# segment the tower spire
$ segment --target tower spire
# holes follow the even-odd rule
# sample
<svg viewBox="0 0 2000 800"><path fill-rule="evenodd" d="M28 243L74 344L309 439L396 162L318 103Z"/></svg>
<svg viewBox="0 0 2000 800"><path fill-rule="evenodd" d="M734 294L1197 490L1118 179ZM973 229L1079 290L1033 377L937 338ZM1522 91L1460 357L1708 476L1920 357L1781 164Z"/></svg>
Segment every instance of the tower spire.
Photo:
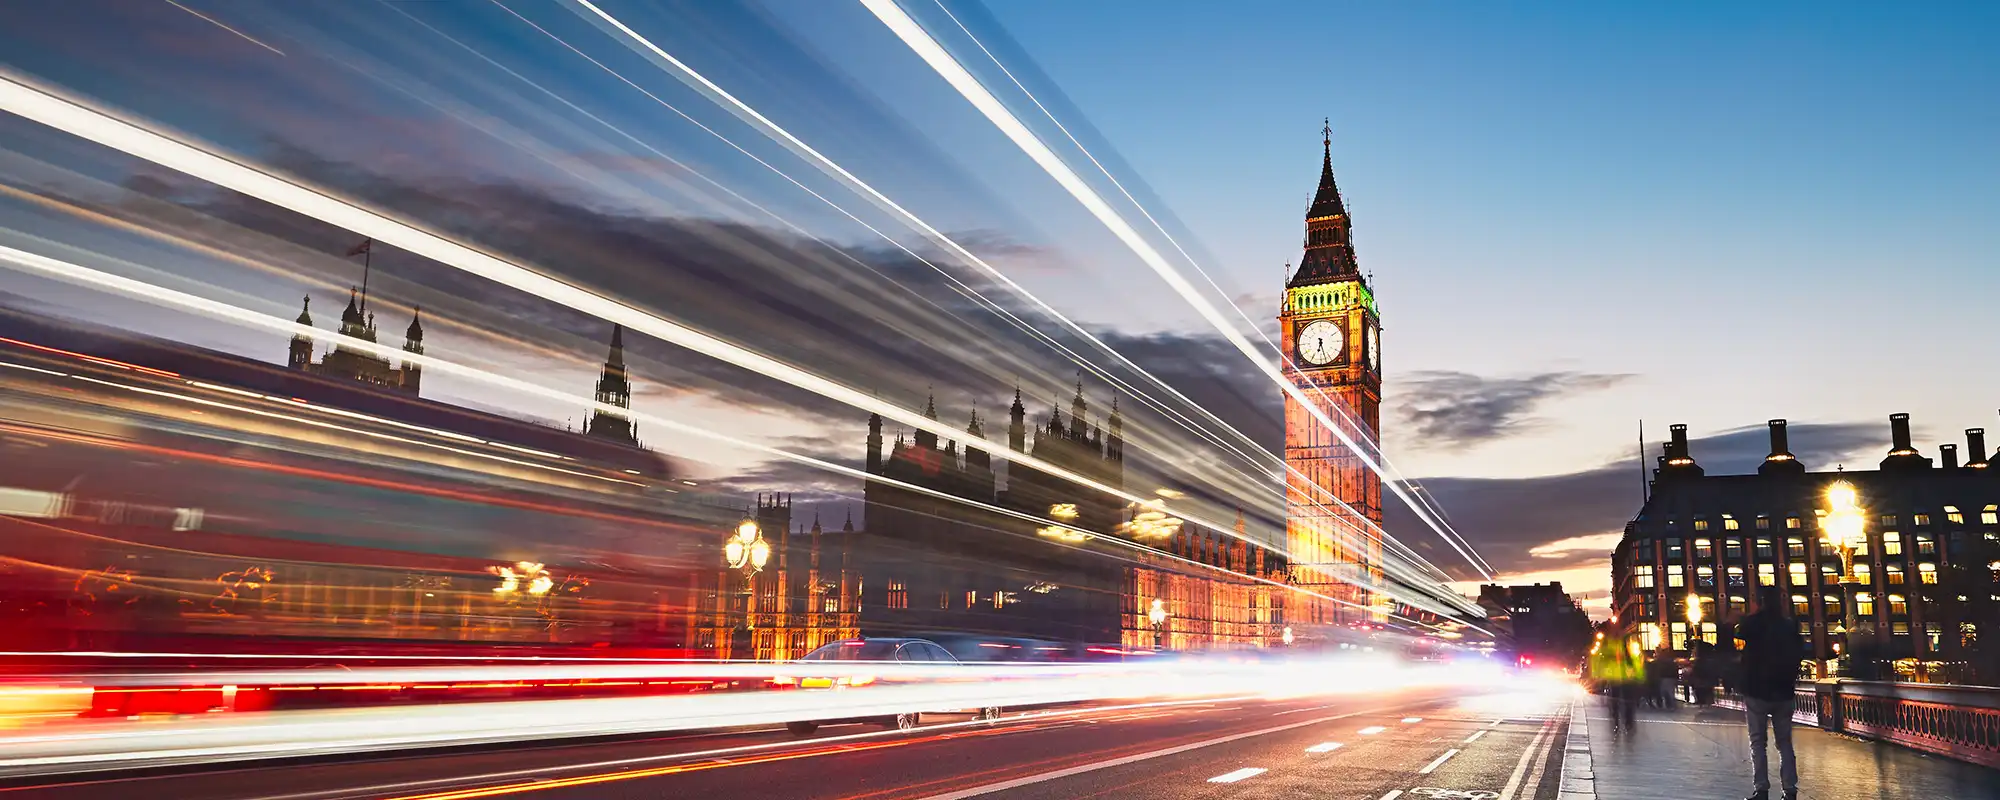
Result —
<svg viewBox="0 0 2000 800"><path fill-rule="evenodd" d="M608 354L596 385L595 399L598 403L629 410L631 389L623 355L622 326L614 323ZM631 419L623 414L608 412L600 408L593 411L585 427L585 434L618 441L637 446L636 430Z"/></svg>
<svg viewBox="0 0 2000 800"><path fill-rule="evenodd" d="M1306 214L1307 232L1304 257L1287 285L1297 286L1328 282L1357 274L1358 268L1353 254L1348 215L1332 169L1330 144L1331 136L1330 120L1325 120L1322 129L1323 151L1322 171L1314 198Z"/></svg>

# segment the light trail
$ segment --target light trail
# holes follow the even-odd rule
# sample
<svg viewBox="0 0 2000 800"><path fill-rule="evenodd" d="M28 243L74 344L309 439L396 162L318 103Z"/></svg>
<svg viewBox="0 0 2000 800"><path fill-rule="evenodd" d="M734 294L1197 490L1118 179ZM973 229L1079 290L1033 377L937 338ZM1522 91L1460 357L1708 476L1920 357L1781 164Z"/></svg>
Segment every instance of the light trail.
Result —
<svg viewBox="0 0 2000 800"><path fill-rule="evenodd" d="M1238 437L1248 442L1248 438L1209 411L1125 357L1075 322L1044 302L994 267L886 196L864 181L808 145L797 137L670 54L639 33L602 10L588 0L569 0L571 9L610 32L622 34L635 51L661 65L742 119L763 131L773 139L807 160L818 165L822 171L842 181L881 208L899 217L968 263L976 265L994 279L1121 362L1128 368L1150 380L1171 395L1182 401L1225 429L1236 433ZM1354 541L1351 534L1343 533L1342 527L1354 530L1364 539L1372 539L1378 542L1395 541L1376 525L1323 487L1308 480L1305 485L1311 486L1349 512L1349 516L1331 515L1336 527L1329 533L1337 538L1344 538L1351 546ZM1424 577L1412 582L1414 587L1437 584L1436 595L1447 605L1455 607L1458 613L1474 617L1483 616L1483 612L1474 604L1443 587L1442 573L1398 541L1394 546L1402 550L1424 567L1437 574ZM1170 417L1179 417L1178 413L1165 409L1144 392L1117 378L1057 343L1057 347L1104 379L1167 412ZM1258 463L1254 457L1208 433L1190 427L1190 430L1232 451L1253 464ZM1244 537L1237 537L1230 528L1214 528L1233 538L1242 538L1253 544L1263 544ZM1372 534L1353 521L1362 520L1376 531ZM901 244L881 233L871 226L867 226L871 231L883 236L900 248ZM1001 313L1012 318L1010 313L979 296L981 300L995 307ZM637 85L622 76L617 77L637 89ZM1400 493L1400 489L1391 481L1391 491ZM830 204L824 197L808 189L816 197ZM1475 557L1471 559L1476 565L1484 564ZM1360 585L1336 578L1336 582ZM840 209L845 214L859 222L852 214ZM1368 586L1369 589L1379 591L1378 587ZM652 93L639 89L652 98ZM1440 536L1450 541L1440 530ZM1423 516L1423 511L1419 508L1419 517ZM1375 470L1380 474L1381 470L1378 465ZM721 136L702 126L712 134ZM729 143L741 152L740 147ZM751 156L760 163L766 162ZM1313 500L1315 506L1322 505ZM1323 412L1319 417L1325 419Z"/></svg>
<svg viewBox="0 0 2000 800"><path fill-rule="evenodd" d="M825 172L839 179L884 209L899 217L968 263L976 265L1000 283L1115 358L1137 374L1145 376L1166 391L1224 427L1229 428L1226 422L1158 378L1131 361L1076 323L1028 291L1003 273L956 242L864 181L808 145L796 136L737 98L627 25L608 14L589 0L568 0L569 6L586 19L623 35L625 41L634 46L635 51L666 67L670 73L681 77L716 102L759 129L797 154L820 167ZM1339 430L1325 414L1308 402L1295 386L1283 380L1274 369L1257 358L1254 349L1233 330L1225 330L1225 335L1254 361L1260 369L1270 375L1284 389L1297 397L1309 412L1335 432L1368 466L1379 474L1383 474L1383 468L1358 448L1354 441L1343 431ZM1433 577L1425 577L1413 582L1415 586L1437 584L1436 594L1447 605L1456 607L1458 613L1476 617L1484 614L1475 605L1447 589ZM1483 572L1489 580L1493 574L1476 555L1469 555L1467 550L1453 541L1423 509L1412 504L1416 511L1443 538ZM1136 396L1145 397L1144 393L1098 369L1086 360L1081 360L1081 364L1089 366L1107 380L1124 387ZM1192 521L1236 538L1230 526L1216 526L1188 517ZM1366 519L1329 492L1321 488L1334 501L1341 504L1355 518ZM1407 494L1391 479L1386 481L1393 492L1408 500ZM1180 278L1168 265L1167 270L1176 280ZM1385 532L1381 532L1380 539L1390 539ZM1378 587L1362 586L1367 589L1379 591ZM1210 316L1214 316L1213 307L1207 309ZM1159 260L1158 253L1153 253L1154 259ZM1354 528L1354 523L1347 521L1347 525ZM1340 583L1354 583L1337 579ZM1098 204L1102 206L1102 199L1097 199ZM1241 457L1250 458L1245 454L1239 453ZM1246 539L1253 544L1263 544ZM1217 324L1219 329L1228 327ZM1336 529L1334 536L1341 535ZM1131 233L1136 239L1136 232ZM1081 186L1080 179L1076 182Z"/></svg>
<svg viewBox="0 0 2000 800"><path fill-rule="evenodd" d="M1261 372L1341 441L1431 528L1489 580L1494 576L1489 566L1442 526L1441 522L1394 480L1381 463L1266 359L1221 313L1111 206L892 0L860 0L876 17L1091 213L1185 300ZM589 0L571 0L588 5Z"/></svg>
<svg viewBox="0 0 2000 800"><path fill-rule="evenodd" d="M0 108L105 146L315 218L486 279L625 326L698 353L919 429L954 439L961 435L955 428L808 371L543 274L295 182L282 179L30 85L9 74L0 74ZM991 455L1133 503L1148 503L1152 498L1135 495L1033 456L996 447ZM1178 517L1234 538L1233 525L1179 512ZM1433 598L1447 606L1467 606L1463 598L1436 583ZM325 332L286 323L293 332L319 339ZM1413 606L1436 612L1436 605L1391 596ZM1435 584L1426 578L1412 581L1413 588ZM31 260L43 257L14 250Z"/></svg>
<svg viewBox="0 0 2000 800"><path fill-rule="evenodd" d="M1066 523L960 497L931 488L876 475L849 466L742 440L704 428L571 395L564 391L478 369L428 355L412 353L378 343L325 331L284 319L10 247L0 246L1 261L45 276L207 316L285 334L306 336L387 358L393 357L512 391L619 414L666 429L789 460L842 475L886 484L1035 524L1072 531L1085 537L1195 569L1219 571L1236 579L1283 588L1291 592L1369 611L1370 607L1291 584L1232 571L1117 537L1078 529ZM1431 597L1410 597L1384 592L1386 596L1417 608L1448 616L1452 613L1433 602ZM1389 615L1434 631L1442 628L1403 615ZM1406 568L1393 564L1398 572Z"/></svg>
<svg viewBox="0 0 2000 800"><path fill-rule="evenodd" d="M824 161L821 170L842 180L871 199L880 207L898 214L918 227L934 241L980 267L988 274L1055 319L1111 355L1137 374L1141 375L1237 437L1249 450L1223 440L1221 435L1207 429L1175 408L1097 364L1058 340L1044 333L1009 309L963 281L931 260L796 178L700 121L538 24L496 0L491 1L521 21L628 86L801 190L941 276L958 292L1030 337L1047 345L1099 378L1160 412L1163 416L1196 436L1228 450L1246 463L1258 466L1259 445L1209 411L1105 344L1093 334L1042 301L948 237L932 228L864 183L808 147L802 150L790 144L797 139L786 139L767 133L802 157ZM669 67L686 70L686 66L641 38L643 45L652 49L641 53L668 60ZM738 103L730 107L741 118L754 124L772 125L761 115L746 115L747 106ZM610 30L637 36L622 24ZM859 266L872 272L874 268L849 257ZM773 125L772 129L789 137L789 133ZM596 21L604 28L607 15ZM780 218L781 223L796 229L795 225ZM1340 500L1322 489L1335 503ZM733 103L737 101L725 93L724 98ZM696 85L706 90L706 83Z"/></svg>

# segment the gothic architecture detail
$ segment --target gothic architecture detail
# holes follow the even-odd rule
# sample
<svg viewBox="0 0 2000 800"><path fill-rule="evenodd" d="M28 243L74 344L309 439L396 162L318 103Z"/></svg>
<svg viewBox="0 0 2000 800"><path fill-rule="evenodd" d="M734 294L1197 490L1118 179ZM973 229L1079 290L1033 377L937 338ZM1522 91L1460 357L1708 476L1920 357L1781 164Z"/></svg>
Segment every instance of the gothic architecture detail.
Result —
<svg viewBox="0 0 2000 800"><path fill-rule="evenodd" d="M1279 318L1287 373L1311 403L1354 441L1370 447L1378 441L1381 383L1379 313L1354 251L1350 221L1331 166L1330 127L1323 129L1323 163L1318 188L1306 214L1305 250L1295 273L1288 280ZM1382 516L1380 479L1303 405L1287 395L1285 413L1287 477L1287 545L1293 559L1291 580L1300 587L1365 606L1379 605L1372 588L1380 585L1381 541L1377 533ZM1354 607L1307 599L1287 611L1293 624L1326 624L1355 620Z"/></svg>
<svg viewBox="0 0 2000 800"><path fill-rule="evenodd" d="M313 361L314 345L312 339L302 334L291 339L287 362L290 367L323 376L358 381L417 396L421 386L421 368L413 363L393 364L386 358L338 343L318 361ZM342 335L373 343L377 341L377 329L373 314L356 292L351 292L350 300L342 314L339 331ZM419 355L423 353L423 332L418 317L414 315L406 331L404 351ZM296 322L302 325L312 325L309 295Z"/></svg>
<svg viewBox="0 0 2000 800"><path fill-rule="evenodd" d="M597 403L623 409L630 409L631 388L624 361L622 326L614 324L608 355L596 384L595 399ZM629 416L595 408L584 428L585 434L638 447L635 424Z"/></svg>

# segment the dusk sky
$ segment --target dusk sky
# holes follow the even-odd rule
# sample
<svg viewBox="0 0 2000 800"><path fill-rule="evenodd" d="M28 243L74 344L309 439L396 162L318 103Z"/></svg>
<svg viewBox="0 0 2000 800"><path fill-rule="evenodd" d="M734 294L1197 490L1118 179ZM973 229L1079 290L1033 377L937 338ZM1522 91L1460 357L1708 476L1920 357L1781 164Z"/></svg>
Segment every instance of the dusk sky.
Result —
<svg viewBox="0 0 2000 800"><path fill-rule="evenodd" d="M1257 326L1272 328L1287 263L1296 261L1318 167L1321 118L1331 118L1333 161L1384 316L1384 447L1404 476L1421 481L1507 580L1559 578L1577 592L1605 589L1608 552L1639 502L1638 424L1645 419L1650 457L1669 423L1688 423L1710 473L1748 470L1763 453L1763 421L1786 416L1810 468L1871 465L1887 448L1887 415L1909 411L1926 453L1970 426L2000 427L1994 298L2000 295L2000 149L2000 11L1990 5L1157 3L1010 0L949 10L1141 200ZM714 325L748 344L838 372L874 358L860 383L913 408L940 386L955 419L972 403L993 414L1016 380L1038 399L1068 391L1075 366L1049 355L1002 359L1014 333L887 242L935 257L922 237L560 3L311 5L191 1L210 21L160 2L110 20L86 3L42 9L35 34L0 32L5 68L390 207L590 282L616 286L650 307ZM789 0L726 6L606 2L604 7L934 225L968 243L1016 281L1262 442L1276 429L1277 396L1202 320L857 4ZM353 277L339 234L302 228L17 118L2 117L4 180L155 228L181 224L137 196L193 208L231 248L252 246L283 270L261 270L10 197L1 217L16 247L26 234L158 269L289 319L308 290L330 320ZM431 349L585 386L602 354L596 321L465 290L433 268L390 254L380 264L386 331L419 304L440 324ZM636 346L637 375L671 388L640 398L654 410L858 460L859 416L773 397L666 349ZM10 299L264 358L282 358L282 343L4 273ZM708 229L686 234L728 254L758 250L774 277L686 276L661 260L696 248L638 223L663 218L821 238L831 250L772 235L729 250ZM560 422L575 410L489 398L445 380L440 397ZM904 4L963 61L979 54L938 6ZM875 351L814 337L834 325L908 338L910 347ZM901 300L864 303L831 265L869 262L871 287ZM769 467L741 454L698 453L719 478ZM1392 509L1390 530L1444 560L1431 534ZM1183 446L1164 429L1138 435L1164 456ZM833 211L790 180L834 199L856 218ZM965 269L952 274L984 292L995 285ZM1024 116L1035 108L1010 90L1003 99ZM762 479L813 480L773 469Z"/></svg>

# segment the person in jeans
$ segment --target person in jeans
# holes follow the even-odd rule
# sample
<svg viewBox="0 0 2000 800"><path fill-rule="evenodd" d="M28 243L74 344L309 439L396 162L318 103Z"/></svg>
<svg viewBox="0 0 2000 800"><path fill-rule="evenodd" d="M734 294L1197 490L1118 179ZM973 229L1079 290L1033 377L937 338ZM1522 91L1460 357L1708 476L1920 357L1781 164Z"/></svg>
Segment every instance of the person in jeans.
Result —
<svg viewBox="0 0 2000 800"><path fill-rule="evenodd" d="M1734 637L1742 642L1740 691L1745 705L1754 774L1754 792L1746 800L1770 800L1770 786L1766 740L1767 723L1780 755L1783 800L1796 800L1798 777L1791 733L1796 681L1805 646L1794 621L1788 614L1788 604L1776 586L1760 586L1758 594L1758 610L1738 623Z"/></svg>

